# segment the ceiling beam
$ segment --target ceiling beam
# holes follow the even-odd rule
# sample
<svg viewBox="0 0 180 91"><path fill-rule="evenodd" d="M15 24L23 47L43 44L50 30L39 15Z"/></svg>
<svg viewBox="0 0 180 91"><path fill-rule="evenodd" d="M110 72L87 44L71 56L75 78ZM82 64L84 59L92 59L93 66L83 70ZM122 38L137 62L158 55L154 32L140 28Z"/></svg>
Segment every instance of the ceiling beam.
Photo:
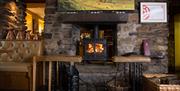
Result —
<svg viewBox="0 0 180 91"><path fill-rule="evenodd" d="M174 14L180 13L180 0L171 0L170 3L170 12L172 12Z"/></svg>
<svg viewBox="0 0 180 91"><path fill-rule="evenodd" d="M27 8L36 8L43 7L44 8L45 7L45 3L27 3Z"/></svg>
<svg viewBox="0 0 180 91"><path fill-rule="evenodd" d="M45 3L45 0L25 0L26 3Z"/></svg>

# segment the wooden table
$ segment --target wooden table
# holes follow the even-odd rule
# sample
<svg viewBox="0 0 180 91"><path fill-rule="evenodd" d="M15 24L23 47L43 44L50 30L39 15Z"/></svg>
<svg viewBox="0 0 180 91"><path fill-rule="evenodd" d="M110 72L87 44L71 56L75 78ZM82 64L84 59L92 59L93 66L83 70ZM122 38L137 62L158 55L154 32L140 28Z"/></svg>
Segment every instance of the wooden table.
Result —
<svg viewBox="0 0 180 91"><path fill-rule="evenodd" d="M113 58L113 62L120 63L132 63L137 62L135 63L140 62L151 62L151 61L150 57L139 55L132 55L130 56L114 56Z"/></svg>
<svg viewBox="0 0 180 91"><path fill-rule="evenodd" d="M48 91L51 91L51 87L52 73L52 62L68 62L72 65L70 66L74 65L75 62L78 63L82 61L82 57L80 56L75 56L61 55L49 55L45 56L34 56L33 59L33 85L32 87L33 91L36 91L36 68L37 62L43 62L43 85L45 85L45 62L49 62L49 71L48 75L49 73L48 87Z"/></svg>
<svg viewBox="0 0 180 91"><path fill-rule="evenodd" d="M146 63L151 62L151 58L146 56L138 55L133 55L129 56L114 56L113 58L113 62L120 63L129 63L129 75L130 73L129 80L132 87L131 91L140 91L141 82L142 72L142 63Z"/></svg>

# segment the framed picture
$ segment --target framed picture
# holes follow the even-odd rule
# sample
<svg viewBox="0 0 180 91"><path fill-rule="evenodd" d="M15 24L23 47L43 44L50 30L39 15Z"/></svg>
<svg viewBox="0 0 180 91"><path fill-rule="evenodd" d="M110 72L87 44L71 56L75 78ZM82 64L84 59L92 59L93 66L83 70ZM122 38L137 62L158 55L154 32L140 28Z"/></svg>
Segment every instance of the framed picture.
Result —
<svg viewBox="0 0 180 91"><path fill-rule="evenodd" d="M109 10L109 11L113 10L111 11L118 10L135 10L135 0L58 0L58 10L61 11L66 11L64 12L73 11L105 11Z"/></svg>
<svg viewBox="0 0 180 91"><path fill-rule="evenodd" d="M167 21L167 3L165 2L141 2L140 5L140 22L143 23L154 23L159 22L166 23Z"/></svg>

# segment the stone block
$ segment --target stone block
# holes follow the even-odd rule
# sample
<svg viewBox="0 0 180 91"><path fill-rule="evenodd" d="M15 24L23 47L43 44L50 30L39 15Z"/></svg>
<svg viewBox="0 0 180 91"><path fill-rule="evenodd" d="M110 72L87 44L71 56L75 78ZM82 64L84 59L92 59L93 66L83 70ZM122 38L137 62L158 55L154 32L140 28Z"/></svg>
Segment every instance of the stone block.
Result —
<svg viewBox="0 0 180 91"><path fill-rule="evenodd" d="M49 49L54 50L59 48L58 44L57 43L58 40L56 40L46 39L44 43L45 45L45 49Z"/></svg>
<svg viewBox="0 0 180 91"><path fill-rule="evenodd" d="M161 72L160 68L162 68L160 66L148 65L144 65L143 68L144 73L160 73ZM157 70L158 69L160 70Z"/></svg>
<svg viewBox="0 0 180 91"><path fill-rule="evenodd" d="M59 0L46 0L46 6L49 7L47 6L51 7L53 6L56 7L57 5L57 1Z"/></svg>
<svg viewBox="0 0 180 91"><path fill-rule="evenodd" d="M165 51L169 48L168 47L167 45L151 45L150 48L151 50L158 51Z"/></svg>
<svg viewBox="0 0 180 91"><path fill-rule="evenodd" d="M137 28L141 25L137 24L133 24L127 23L129 24L118 24L117 28L118 28L117 32L118 30L117 35L117 37L120 38L126 38L130 36L133 36L129 34L136 33L137 32Z"/></svg>
<svg viewBox="0 0 180 91"><path fill-rule="evenodd" d="M72 42L71 38L65 38L62 40L62 44L68 45L72 44Z"/></svg>
<svg viewBox="0 0 180 91"><path fill-rule="evenodd" d="M168 43L168 39L163 37L156 37L151 39L153 44L154 43L155 43L159 45L167 45Z"/></svg>
<svg viewBox="0 0 180 91"><path fill-rule="evenodd" d="M138 24L139 22L139 17L138 13L131 13L133 14L129 14L128 17L128 23L134 23Z"/></svg>
<svg viewBox="0 0 180 91"><path fill-rule="evenodd" d="M118 51L118 54L121 55L128 53L133 52L136 45L136 38L127 38L123 39L118 39L117 47Z"/></svg>
<svg viewBox="0 0 180 91"><path fill-rule="evenodd" d="M63 34L64 38L71 38L72 36L71 31L69 30L65 30L67 31L63 31Z"/></svg>
<svg viewBox="0 0 180 91"><path fill-rule="evenodd" d="M55 21L55 14L47 14L45 17L45 24L48 23L54 23Z"/></svg>
<svg viewBox="0 0 180 91"><path fill-rule="evenodd" d="M58 32L54 33L53 34L53 39L63 39L63 34L62 34Z"/></svg>
<svg viewBox="0 0 180 91"><path fill-rule="evenodd" d="M51 32L56 33L60 32L59 29L61 27L57 26L54 26L56 27L52 26Z"/></svg>
<svg viewBox="0 0 180 91"><path fill-rule="evenodd" d="M45 24L45 29L44 27L45 31L43 32L48 33L52 33L52 31L51 31L53 27L52 28L52 24Z"/></svg>
<svg viewBox="0 0 180 91"><path fill-rule="evenodd" d="M54 19L57 21L54 22L53 27L57 27L61 27L61 21L57 20L57 18ZM61 28L59 28L59 29L60 29Z"/></svg>
<svg viewBox="0 0 180 91"><path fill-rule="evenodd" d="M51 7L53 6L48 7L48 5L45 9L45 14L55 14L57 9L55 8L57 7Z"/></svg>
<svg viewBox="0 0 180 91"><path fill-rule="evenodd" d="M149 32L150 31L150 27L147 25L143 25L145 24L141 25L141 26L137 28L137 32Z"/></svg>
<svg viewBox="0 0 180 91"><path fill-rule="evenodd" d="M44 38L47 39L52 39L52 33L44 33Z"/></svg>
<svg viewBox="0 0 180 91"><path fill-rule="evenodd" d="M63 29L70 28L71 29L72 28L72 24L61 24L61 28Z"/></svg>

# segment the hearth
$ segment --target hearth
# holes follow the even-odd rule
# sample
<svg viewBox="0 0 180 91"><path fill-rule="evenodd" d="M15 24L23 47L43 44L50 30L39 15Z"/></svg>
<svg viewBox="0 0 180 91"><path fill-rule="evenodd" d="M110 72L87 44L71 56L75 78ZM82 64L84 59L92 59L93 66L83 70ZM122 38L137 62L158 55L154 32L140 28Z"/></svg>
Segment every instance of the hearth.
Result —
<svg viewBox="0 0 180 91"><path fill-rule="evenodd" d="M99 38L99 28L97 24L94 28L93 34L94 32L94 38L87 38L83 39L83 59L86 60L107 60L107 55L108 57L107 52L107 40L103 38Z"/></svg>

